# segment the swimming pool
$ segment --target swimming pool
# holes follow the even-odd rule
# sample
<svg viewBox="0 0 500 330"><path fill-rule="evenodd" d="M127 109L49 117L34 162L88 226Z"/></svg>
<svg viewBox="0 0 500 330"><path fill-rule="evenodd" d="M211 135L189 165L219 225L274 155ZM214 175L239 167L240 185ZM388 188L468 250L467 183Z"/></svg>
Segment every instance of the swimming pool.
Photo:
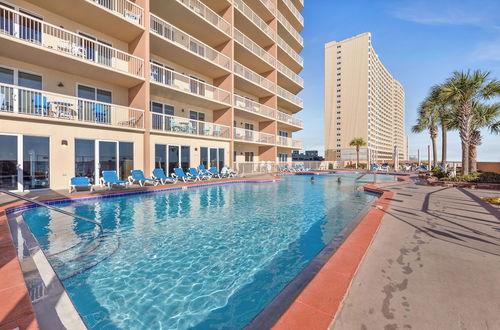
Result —
<svg viewBox="0 0 500 330"><path fill-rule="evenodd" d="M24 212L23 216L52 264L87 326L92 329L173 328L241 328L249 322L370 202L377 198L356 188L373 178L366 176L356 181L360 174L342 174L343 180L340 184L336 181L337 175L318 175L313 185L308 175L286 176L280 182L259 184L231 184L179 191L116 197L72 204L62 204L62 208L102 222L105 232L98 240L92 238L97 235L95 226L39 208ZM393 181L394 177L377 175L377 181Z"/></svg>

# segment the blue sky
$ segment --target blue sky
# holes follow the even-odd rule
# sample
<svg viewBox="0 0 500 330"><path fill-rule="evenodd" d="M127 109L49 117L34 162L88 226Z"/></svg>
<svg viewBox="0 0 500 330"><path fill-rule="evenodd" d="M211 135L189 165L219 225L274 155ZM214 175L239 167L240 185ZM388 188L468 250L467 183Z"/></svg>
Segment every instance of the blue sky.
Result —
<svg viewBox="0 0 500 330"><path fill-rule="evenodd" d="M352 0L348 1L326 0L306 0L304 11L305 27L302 33L305 45L302 55L306 64L301 74L305 80L305 88L300 95L304 100L304 110L296 116L305 120L304 130L294 136L305 141L305 149L316 149L323 153L324 55L324 43L334 40L341 40L365 32L371 32L373 45L381 60L395 78L403 84L406 94L406 131L410 138L410 155L416 154L418 147L423 153L430 141L427 133L415 134L411 133L411 126L415 123L417 107L432 85L444 81L454 70L473 69L491 70L493 77L500 79L500 0ZM496 136L484 131L483 145L478 148L479 161L500 161L500 135ZM448 142L448 160L460 160L460 146L458 134L451 131Z"/></svg>

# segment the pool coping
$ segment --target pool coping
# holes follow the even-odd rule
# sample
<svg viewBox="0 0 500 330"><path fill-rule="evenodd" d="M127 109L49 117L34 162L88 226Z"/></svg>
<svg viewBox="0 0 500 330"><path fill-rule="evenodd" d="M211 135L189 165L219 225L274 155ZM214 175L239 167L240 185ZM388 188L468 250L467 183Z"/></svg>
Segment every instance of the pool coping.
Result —
<svg viewBox="0 0 500 330"><path fill-rule="evenodd" d="M396 182L381 183L375 184L371 183L364 185L364 190L380 195L378 200L374 202L368 211L343 242L313 278L297 296L292 303L273 325L269 327L275 330L296 329L327 329L335 317L348 291L354 277L377 231L394 193L388 189L379 187L412 182L413 176L399 174Z"/></svg>

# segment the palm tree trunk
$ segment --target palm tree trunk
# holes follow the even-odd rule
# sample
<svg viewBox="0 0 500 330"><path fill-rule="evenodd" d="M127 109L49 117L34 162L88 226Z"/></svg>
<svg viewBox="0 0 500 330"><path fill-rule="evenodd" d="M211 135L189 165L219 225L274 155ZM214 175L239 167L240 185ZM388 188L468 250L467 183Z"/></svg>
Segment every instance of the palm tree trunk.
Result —
<svg viewBox="0 0 500 330"><path fill-rule="evenodd" d="M469 149L471 134L472 110L472 105L468 103L465 103L460 106L459 119L459 134L461 139L462 147L462 175L469 175Z"/></svg>
<svg viewBox="0 0 500 330"><path fill-rule="evenodd" d="M479 131L477 130L473 130L471 134L471 140L469 148L469 166L470 172L477 172L477 148L481 143L481 135Z"/></svg>
<svg viewBox="0 0 500 330"><path fill-rule="evenodd" d="M433 163L434 167L437 166L437 148L436 137L432 138L432 142L433 158Z"/></svg>
<svg viewBox="0 0 500 330"><path fill-rule="evenodd" d="M356 150L357 154L357 158L356 169L358 169L359 163L359 147L357 147Z"/></svg>
<svg viewBox="0 0 500 330"><path fill-rule="evenodd" d="M442 166L446 168L447 156L447 125L444 123L442 123L442 162Z"/></svg>

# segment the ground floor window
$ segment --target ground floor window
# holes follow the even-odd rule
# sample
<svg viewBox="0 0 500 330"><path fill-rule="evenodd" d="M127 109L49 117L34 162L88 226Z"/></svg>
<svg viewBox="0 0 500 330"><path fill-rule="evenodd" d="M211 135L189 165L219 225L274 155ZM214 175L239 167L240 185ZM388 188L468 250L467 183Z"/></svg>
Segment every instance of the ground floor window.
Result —
<svg viewBox="0 0 500 330"><path fill-rule="evenodd" d="M225 148L218 148L200 147L200 164L205 166L205 168L216 167L220 171L224 167L225 163Z"/></svg>
<svg viewBox="0 0 500 330"><path fill-rule="evenodd" d="M93 180L95 176L95 140L75 139L75 176L91 178Z"/></svg>
<svg viewBox="0 0 500 330"><path fill-rule="evenodd" d="M254 152L246 152L244 153L245 157L245 162L253 162L254 160Z"/></svg>
<svg viewBox="0 0 500 330"><path fill-rule="evenodd" d="M174 168L183 168L185 171L188 170L191 165L191 153L190 146L171 145L163 144L155 144L155 167L160 168L164 170L166 174L174 173Z"/></svg>
<svg viewBox="0 0 500 330"><path fill-rule="evenodd" d="M50 188L50 146L50 139L46 137L32 136L12 134L0 134L0 188L11 190L28 190Z"/></svg>
<svg viewBox="0 0 500 330"><path fill-rule="evenodd" d="M280 162L287 162L288 154L285 154L282 153L278 154L279 163Z"/></svg>

